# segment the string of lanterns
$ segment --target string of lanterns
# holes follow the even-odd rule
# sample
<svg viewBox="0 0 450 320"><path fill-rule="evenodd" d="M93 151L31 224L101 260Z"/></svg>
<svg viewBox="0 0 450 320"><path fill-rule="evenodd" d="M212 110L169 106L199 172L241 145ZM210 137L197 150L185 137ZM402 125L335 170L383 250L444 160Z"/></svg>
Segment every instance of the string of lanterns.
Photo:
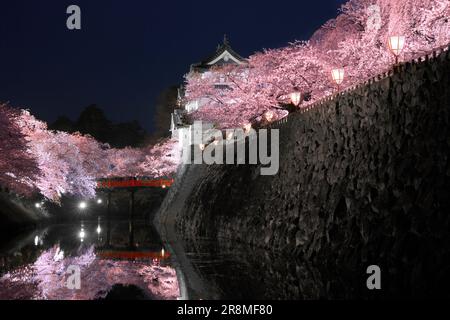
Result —
<svg viewBox="0 0 450 320"><path fill-rule="evenodd" d="M399 58L404 49L406 44L406 40L405 36L397 35L393 35L388 38L388 47L395 59L395 65L398 65ZM331 70L331 78L333 82L337 85L337 91L339 92L341 84L345 81L345 69L341 67L337 68ZM301 102L302 95L301 92L295 91L289 94L291 103L295 106L298 107Z"/></svg>

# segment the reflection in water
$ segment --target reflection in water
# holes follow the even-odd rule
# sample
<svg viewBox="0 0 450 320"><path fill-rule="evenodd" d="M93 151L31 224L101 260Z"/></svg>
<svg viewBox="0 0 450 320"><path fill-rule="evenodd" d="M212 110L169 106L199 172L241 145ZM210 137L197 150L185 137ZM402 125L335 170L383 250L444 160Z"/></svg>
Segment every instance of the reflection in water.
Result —
<svg viewBox="0 0 450 320"><path fill-rule="evenodd" d="M361 267L360 270L365 270L360 275L351 270L345 270L336 265L313 263L284 254L271 252L222 239L217 240L205 239L183 239L183 252L204 284L202 292L194 291L199 299L288 300L335 299L368 299L379 298L382 294L367 290L365 268Z"/></svg>
<svg viewBox="0 0 450 320"><path fill-rule="evenodd" d="M119 296L128 290L126 286L132 285L147 298L156 299L178 299L183 294L182 298L201 299L313 299L330 297L329 287L333 285L316 269L307 264L261 250L221 240L198 239L194 240L180 239L177 246L178 250L174 250L174 243L163 244L157 232L153 228L138 221L115 222L98 220L93 222L82 222L78 224L54 226L48 229L35 231L12 241L10 245L0 248L0 299L100 299L108 296ZM72 274L68 272L70 266L78 266L80 271L81 288L77 290L68 288L67 283Z"/></svg>
<svg viewBox="0 0 450 320"><path fill-rule="evenodd" d="M98 259L94 246L84 248L75 256L62 258L64 254L56 244L53 248L44 251L34 263L5 274L0 281L1 290L0 297L4 299L19 298L62 300L75 299L96 299L105 297L109 290L116 284L122 284L133 285L140 288L150 297L161 299L175 299L178 294L178 289L175 271L168 266L155 265L146 261L112 260ZM69 289L68 284L69 278L67 272L68 266L76 266L80 268L81 286L79 290Z"/></svg>
<svg viewBox="0 0 450 320"><path fill-rule="evenodd" d="M176 299L179 295L178 283L175 271L168 262L165 255L160 254L162 245L154 231L149 227L141 223L133 223L133 229L127 229L127 223L111 223L112 228L106 232L111 235L108 242L104 242L101 236L101 220L96 224L82 222L78 225L58 226L49 229L47 233L36 235L29 241L14 249L4 248L0 251L1 256L0 285L0 299L93 299L104 298L114 285L120 284L136 286L142 290L148 298L157 299ZM69 289L68 284L69 279L72 274L68 272L70 266L77 266L80 271L81 289ZM140 244L140 250L131 252L128 250L135 245L128 241L137 238ZM110 253L106 258L103 254L106 249ZM130 237L129 232L136 233ZM17 244L18 239L12 243ZM129 254L124 256L124 252Z"/></svg>
<svg viewBox="0 0 450 320"><path fill-rule="evenodd" d="M98 222L96 231L98 235L98 240L101 241L100 235L102 231L101 226L101 219L102 218L98 217ZM101 200L100 198L99 200Z"/></svg>
<svg viewBox="0 0 450 320"><path fill-rule="evenodd" d="M82 227L79 234L80 240L82 243L84 240L85 236L85 232L83 227Z"/></svg>
<svg viewBox="0 0 450 320"><path fill-rule="evenodd" d="M279 300L318 299L326 297L324 290L326 286L320 273L309 264L284 256L224 240L196 239L184 239L184 252L202 279L206 282L208 295L199 297L203 299L244 299Z"/></svg>

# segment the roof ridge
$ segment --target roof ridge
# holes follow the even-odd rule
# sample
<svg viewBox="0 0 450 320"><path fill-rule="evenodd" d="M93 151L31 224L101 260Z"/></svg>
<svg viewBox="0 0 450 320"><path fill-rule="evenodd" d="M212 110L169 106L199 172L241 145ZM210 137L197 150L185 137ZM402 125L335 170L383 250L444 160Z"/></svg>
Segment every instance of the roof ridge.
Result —
<svg viewBox="0 0 450 320"><path fill-rule="evenodd" d="M222 44L218 46L215 53L197 63L192 64L192 66L197 67L208 66L208 63L212 61L217 58L226 51L229 53L239 61L243 61L247 60L240 55L232 48L226 35L224 35L224 39Z"/></svg>

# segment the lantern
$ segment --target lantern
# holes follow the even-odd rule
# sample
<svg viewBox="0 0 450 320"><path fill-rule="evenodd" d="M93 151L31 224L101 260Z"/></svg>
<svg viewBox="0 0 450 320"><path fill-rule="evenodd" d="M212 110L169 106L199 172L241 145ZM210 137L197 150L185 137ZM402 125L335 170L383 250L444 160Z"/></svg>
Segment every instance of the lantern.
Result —
<svg viewBox="0 0 450 320"><path fill-rule="evenodd" d="M199 144L199 146L200 150L204 151L205 149L205 145L203 144Z"/></svg>
<svg viewBox="0 0 450 320"><path fill-rule="evenodd" d="M395 57L396 64L398 64L398 60L399 56L403 50L405 45L405 36L393 35L395 36L390 36L388 40L388 45L390 50Z"/></svg>
<svg viewBox="0 0 450 320"><path fill-rule="evenodd" d="M271 122L274 116L273 112L272 111L268 111L265 113L265 117L268 122Z"/></svg>
<svg viewBox="0 0 450 320"><path fill-rule="evenodd" d="M338 85L342 84L342 83L344 79L345 74L345 70L342 68L338 68L340 69L333 69L332 72L332 78L334 82Z"/></svg>
<svg viewBox="0 0 450 320"><path fill-rule="evenodd" d="M297 105L298 107L301 101L301 93L299 92L292 92L290 95L290 99L292 104L297 107Z"/></svg>
<svg viewBox="0 0 450 320"><path fill-rule="evenodd" d="M331 71L333 81L337 84L338 88L338 92L339 90L339 86L343 83L345 74L345 70L342 68L336 68L338 69L333 69L332 72Z"/></svg>

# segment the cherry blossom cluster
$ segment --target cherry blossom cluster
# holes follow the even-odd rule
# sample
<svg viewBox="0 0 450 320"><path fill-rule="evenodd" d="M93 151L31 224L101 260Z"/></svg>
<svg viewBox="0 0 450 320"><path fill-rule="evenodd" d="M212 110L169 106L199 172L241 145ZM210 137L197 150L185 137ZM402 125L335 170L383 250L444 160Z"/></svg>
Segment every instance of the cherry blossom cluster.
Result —
<svg viewBox="0 0 450 320"><path fill-rule="evenodd" d="M51 201L58 202L63 194L87 198L95 198L95 190L98 179L108 177L132 177L143 176L152 178L171 177L175 172L179 162L178 143L169 139L145 148L130 148L118 149L110 148L108 144L101 143L90 136L77 133L70 134L65 132L48 130L46 123L36 119L29 111L16 109L0 104L0 136L2 140L0 147L0 185L6 187L19 194L29 195L37 191Z"/></svg>
<svg viewBox="0 0 450 320"><path fill-rule="evenodd" d="M351 0L343 5L338 16L327 22L306 42L294 42L283 48L267 50L250 56L247 65L216 67L203 74L190 73L186 78L186 103L200 99L208 102L189 115L192 119L210 122L221 128L244 126L249 123L257 125L269 115L272 121L284 116L298 107L302 108L336 91L336 85L332 80L331 73L333 69L342 68L346 71L341 88L352 86L389 69L395 60L387 45L389 37L398 35L405 36L406 44L399 58L400 62L408 60L450 43L450 2L446 0ZM293 105L289 99L294 92L300 94L299 105Z"/></svg>

